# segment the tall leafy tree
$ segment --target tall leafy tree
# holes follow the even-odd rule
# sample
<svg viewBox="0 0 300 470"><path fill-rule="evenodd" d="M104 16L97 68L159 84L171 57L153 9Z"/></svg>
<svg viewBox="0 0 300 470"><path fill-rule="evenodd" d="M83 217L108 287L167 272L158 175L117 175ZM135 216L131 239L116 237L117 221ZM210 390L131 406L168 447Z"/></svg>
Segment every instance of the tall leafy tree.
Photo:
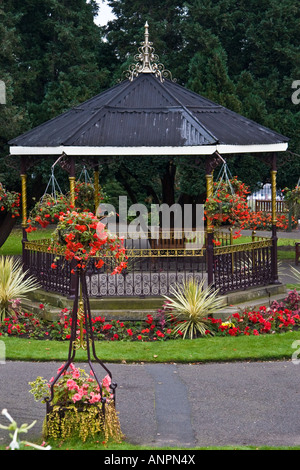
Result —
<svg viewBox="0 0 300 470"><path fill-rule="evenodd" d="M0 14L1 18L0 31L2 48L0 54L0 72L7 82L8 104L0 110L2 120L6 124L0 127L4 143L24 131L53 117L109 87L111 82L110 62L104 60L108 54L102 31L94 22L98 7L95 0L18 0L0 0ZM35 168L33 181L28 180L34 191L42 186L35 184L36 178L46 183L51 162L42 160ZM0 170L9 176L9 169L4 170L4 157L7 153L7 145L1 149L2 159L0 163Z"/></svg>
<svg viewBox="0 0 300 470"><path fill-rule="evenodd" d="M144 38L144 25L147 20L150 28L150 40L153 44L161 62L172 72L173 76L181 80L178 76L178 70L181 70L182 64L182 53L184 49L181 23L184 15L184 0L167 0L163 2L157 0L153 0L149 3L139 0L130 1L126 0L107 0L117 18L109 22L105 29L106 31L108 42L113 49L120 62L121 70L124 70L133 60L134 55Z"/></svg>
<svg viewBox="0 0 300 470"><path fill-rule="evenodd" d="M37 0L14 0L15 10L20 12L19 30L22 38L23 52L20 66L23 71L23 85L26 94L19 98L27 103L34 126L87 99L105 88L109 85L109 71L100 67L98 61L101 44L101 32L94 22L94 17L97 11L97 3L93 0L88 3L84 0L45 0L41 2Z"/></svg>
<svg viewBox="0 0 300 470"><path fill-rule="evenodd" d="M0 181L11 189L17 190L18 188L16 173L11 166L8 168L5 164L5 158L8 154L8 147L7 143L10 138L26 130L30 125L27 113L25 107L17 104L14 97L19 93L20 87L19 56L21 48L21 40L17 30L17 24L19 16L13 14L12 0L0 0L0 40L1 44L0 53L0 80L4 82L6 91L5 96L6 100L5 104L0 104ZM14 164L10 159L10 165Z"/></svg>

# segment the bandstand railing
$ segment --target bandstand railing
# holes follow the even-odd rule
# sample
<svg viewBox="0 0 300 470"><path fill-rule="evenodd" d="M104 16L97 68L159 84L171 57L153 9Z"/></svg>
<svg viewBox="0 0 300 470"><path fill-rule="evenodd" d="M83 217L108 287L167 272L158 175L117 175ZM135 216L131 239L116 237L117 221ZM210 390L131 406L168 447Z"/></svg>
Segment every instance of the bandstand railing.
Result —
<svg viewBox="0 0 300 470"><path fill-rule="evenodd" d="M113 269L113 258L107 257L103 269L95 268L95 259L91 260L86 271L86 279L89 297L121 296L160 296L169 294L171 286L180 284L190 277L200 280L207 276L206 250L204 246L200 248L189 248L187 244L180 248L165 248L151 248L152 240L145 239L125 240L126 252L128 259L128 267L119 274L113 275L109 274ZM24 269L37 278L43 290L60 293L67 296L74 296L75 288L75 282L72 273L72 263L67 263L62 255L52 253L48 251L49 240L24 241L23 254ZM188 243L195 243L195 238ZM52 269L53 262L57 268Z"/></svg>
<svg viewBox="0 0 300 470"><path fill-rule="evenodd" d="M267 285L271 283L273 279L272 264L272 256L273 240L261 237L257 240L250 243L246 243L222 246L214 248L214 286L222 294L239 290L244 290L248 288Z"/></svg>
<svg viewBox="0 0 300 470"><path fill-rule="evenodd" d="M273 279L273 242L271 238L256 237L254 232L250 243L233 243L232 233L220 232L215 234L214 239L218 241L218 245L213 248L213 265L209 266L207 260L206 240L204 236L203 246L197 244L202 238L191 237L183 243L179 238L173 241L161 238L155 240L147 239L130 239L125 241L126 251L128 258L128 266L121 274L113 275L109 274L113 269L113 260L107 256L105 266L99 270L95 268L95 260L91 260L86 271L86 280L89 297L140 297L169 295L171 287L182 283L186 280L193 278L200 281L208 278L208 269L212 274L214 288L219 290L220 294L271 284ZM66 262L62 254L48 251L49 239L34 241L25 241L23 248L23 258L24 268L39 280L42 290L59 293L72 298L75 292L75 279L72 273L72 263ZM51 267L55 261L56 269Z"/></svg>

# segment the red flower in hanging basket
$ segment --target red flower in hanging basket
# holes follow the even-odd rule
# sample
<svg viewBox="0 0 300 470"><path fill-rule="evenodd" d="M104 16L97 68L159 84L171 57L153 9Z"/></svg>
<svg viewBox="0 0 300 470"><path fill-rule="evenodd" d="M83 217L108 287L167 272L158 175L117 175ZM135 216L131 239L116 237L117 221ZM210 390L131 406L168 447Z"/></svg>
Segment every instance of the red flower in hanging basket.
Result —
<svg viewBox="0 0 300 470"><path fill-rule="evenodd" d="M126 262L127 258L124 247L123 240L115 235L108 232L97 216L90 212L83 212L69 211L60 215L58 224L52 238L50 249L55 252L62 252L67 261L76 260L78 268L84 269L89 261L94 258L94 263L96 268L102 268L104 264L109 265L112 274L121 273L127 266Z"/></svg>
<svg viewBox="0 0 300 470"><path fill-rule="evenodd" d="M67 197L63 195L60 195L54 198L52 195L46 194L34 207L30 213L30 217L27 221L29 227L25 230L29 233L35 230L37 230L36 225L40 225L42 228L46 228L50 224L57 224L59 213L64 214L70 207L70 203Z"/></svg>
<svg viewBox="0 0 300 470"><path fill-rule="evenodd" d="M20 194L15 192L10 192L6 190L2 184L1 182L0 185L0 211L3 212L5 211L11 214L12 218L14 218L19 216L20 201Z"/></svg>
<svg viewBox="0 0 300 470"><path fill-rule="evenodd" d="M240 228L244 228L244 224L249 220L250 214L249 208L247 204L247 195L249 194L248 187L243 183L239 181L238 181L236 177L226 182L214 183L215 189L214 195L206 200L205 209L205 215L207 220L215 227L219 226L225 223L234 226L239 226Z"/></svg>

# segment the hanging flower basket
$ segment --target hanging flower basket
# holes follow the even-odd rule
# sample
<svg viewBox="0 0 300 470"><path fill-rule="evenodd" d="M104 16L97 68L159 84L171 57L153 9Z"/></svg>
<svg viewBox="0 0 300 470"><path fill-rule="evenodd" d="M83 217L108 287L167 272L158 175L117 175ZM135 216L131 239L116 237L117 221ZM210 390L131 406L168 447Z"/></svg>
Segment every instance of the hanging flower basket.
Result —
<svg viewBox="0 0 300 470"><path fill-rule="evenodd" d="M299 216L300 218L300 187L298 183L297 186L293 189L285 188L283 191L284 200L286 203L288 207L290 214L295 217L295 221L293 225L297 227Z"/></svg>
<svg viewBox="0 0 300 470"><path fill-rule="evenodd" d="M19 216L20 200L20 194L15 192L10 192L5 189L1 182L0 183L0 215L2 212L6 212L11 214L12 218L15 218Z"/></svg>
<svg viewBox="0 0 300 470"><path fill-rule="evenodd" d="M89 375L84 369L76 368L71 362L69 370L63 370L64 364L57 370L58 374L62 372L60 380L56 382L53 388L54 396L51 405L47 406L47 414L43 429L44 438L47 439L51 438L65 440L75 436L85 442L87 438L93 437L101 432L106 441L112 439L117 442L121 441L123 436L121 431L117 414L114 405L114 392L110 375L106 375L99 386L91 370ZM32 393L36 401L49 404L51 384L54 380L54 377L48 381L39 376L35 381L28 383L31 387L30 393ZM104 403L105 405L105 417L104 414Z"/></svg>
<svg viewBox="0 0 300 470"><path fill-rule="evenodd" d="M59 219L60 215L64 213L68 210L72 208L69 199L62 194L56 197L47 193L34 207L30 213L29 218L27 221L28 225L26 231L29 233L33 231L36 231L38 226L45 228L50 224L57 224Z"/></svg>
<svg viewBox="0 0 300 470"><path fill-rule="evenodd" d="M297 205L300 205L300 186L297 185L294 189L284 188L283 193L284 199L290 207Z"/></svg>
<svg viewBox="0 0 300 470"><path fill-rule="evenodd" d="M250 214L249 208L247 202L247 195L249 194L248 187L235 177L233 179L219 183L215 181L214 186L215 190L213 196L206 200L205 209L205 214L206 218L214 227L218 227L222 225L228 225L242 228L249 218Z"/></svg>
<svg viewBox="0 0 300 470"><path fill-rule="evenodd" d="M81 211L85 211L95 213L95 191L94 187L91 183L76 181L75 184L75 204L76 210ZM104 197L101 191L99 191L97 200L100 202L104 200Z"/></svg>
<svg viewBox="0 0 300 470"><path fill-rule="evenodd" d="M57 224L60 216L68 211L75 210L78 212L90 212L94 213L95 205L95 193L93 185L88 183L75 182L75 208L71 203L71 196L69 192L67 195L61 194L45 194L35 205L31 211L27 222L29 227L25 230L29 233L37 230L38 227L46 228L50 224ZM103 197L99 191L99 201L103 200Z"/></svg>
<svg viewBox="0 0 300 470"><path fill-rule="evenodd" d="M57 227L52 237L52 241L49 247L49 251L53 251L59 254L63 254L67 261L77 260L77 267L81 269L85 269L91 259L94 259L94 263L97 268L101 268L106 264L113 267L112 274L121 273L127 266L127 257L125 251L123 239L111 234L105 229L105 225L92 213L72 211L60 215ZM54 262L52 266L55 270L56 266Z"/></svg>
<svg viewBox="0 0 300 470"><path fill-rule="evenodd" d="M20 201L20 194L15 192L8 192L0 182L0 247L4 244L15 224L16 220L19 215Z"/></svg>

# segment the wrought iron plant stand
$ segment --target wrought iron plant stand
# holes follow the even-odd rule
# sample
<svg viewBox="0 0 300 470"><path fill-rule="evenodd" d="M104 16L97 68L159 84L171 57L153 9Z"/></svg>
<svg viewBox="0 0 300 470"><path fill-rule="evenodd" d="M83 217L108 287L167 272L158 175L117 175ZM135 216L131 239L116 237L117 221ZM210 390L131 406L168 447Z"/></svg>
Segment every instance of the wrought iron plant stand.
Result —
<svg viewBox="0 0 300 470"><path fill-rule="evenodd" d="M74 360L78 349L82 349L87 351L87 357L89 365L99 388L101 399L102 417L105 421L105 406L107 402L107 398L103 396L103 387L96 374L92 360L91 351L94 359L105 371L112 380L112 375L110 371L97 356L95 348L95 343L92 326L92 321L90 305L86 279L86 269L78 268L74 270L75 282L75 297L72 312L71 333L69 343L69 349L67 361L53 380L50 387L50 397L45 397L47 417L46 423L50 414L54 409L53 400L55 392L54 387L61 377L68 369ZM110 388L110 401L115 407L116 390L117 384L111 381Z"/></svg>

